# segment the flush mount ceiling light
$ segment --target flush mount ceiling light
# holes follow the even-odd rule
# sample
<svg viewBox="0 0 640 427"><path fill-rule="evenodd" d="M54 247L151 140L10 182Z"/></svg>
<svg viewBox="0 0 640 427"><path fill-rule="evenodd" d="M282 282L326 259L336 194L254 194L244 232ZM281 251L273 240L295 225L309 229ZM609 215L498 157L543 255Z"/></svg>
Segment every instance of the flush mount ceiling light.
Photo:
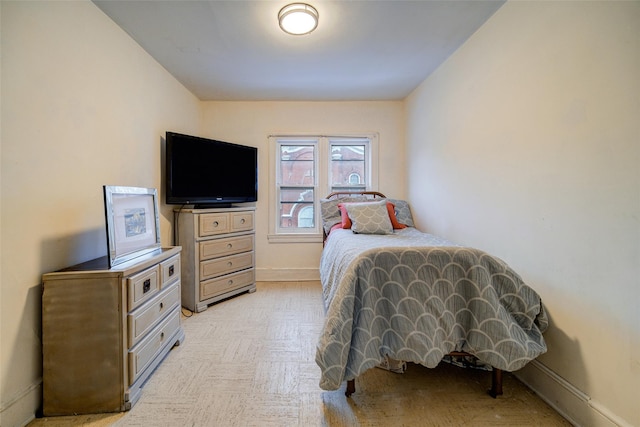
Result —
<svg viewBox="0 0 640 427"><path fill-rule="evenodd" d="M303 35L312 32L318 26L318 13L316 9L308 4L302 3L293 3L284 7L279 11L278 16L279 24L283 31L289 34L296 35Z"/></svg>

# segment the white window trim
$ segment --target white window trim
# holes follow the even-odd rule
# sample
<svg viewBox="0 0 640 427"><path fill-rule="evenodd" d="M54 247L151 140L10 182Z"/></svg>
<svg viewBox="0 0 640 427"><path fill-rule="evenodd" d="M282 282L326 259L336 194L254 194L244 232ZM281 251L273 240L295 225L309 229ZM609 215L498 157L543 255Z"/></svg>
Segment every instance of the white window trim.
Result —
<svg viewBox="0 0 640 427"><path fill-rule="evenodd" d="M367 190L378 190L378 134L370 132L349 134L339 133L333 134L281 134L269 136L269 231L267 236L269 243L315 243L322 242L323 237L322 222L318 209L319 201L331 192L331 186L329 182L329 140L365 138L369 140L370 167L366 178L368 183ZM299 231L287 233L279 231L279 185L277 181L279 160L279 143L284 142L311 141L317 140L316 184L314 194L314 207L317 213L316 226L312 232L303 232Z"/></svg>
<svg viewBox="0 0 640 427"><path fill-rule="evenodd" d="M281 186L277 178L281 175L279 168L282 164L279 159L280 153L280 145L287 145L310 146L314 147L314 160L313 183L303 187L312 187L314 196L313 204L314 208L319 199L317 194L321 191L320 186L322 179L322 169L321 160L323 156L321 145L321 138L315 137L280 137L275 139L275 146L272 155L274 159L275 166L274 175L275 183L274 187L275 195L272 201L275 203L274 218L275 234L280 235L317 235L321 230L321 226L316 219L314 227L309 229L293 229L286 233L285 229L280 227L279 214L279 206Z"/></svg>

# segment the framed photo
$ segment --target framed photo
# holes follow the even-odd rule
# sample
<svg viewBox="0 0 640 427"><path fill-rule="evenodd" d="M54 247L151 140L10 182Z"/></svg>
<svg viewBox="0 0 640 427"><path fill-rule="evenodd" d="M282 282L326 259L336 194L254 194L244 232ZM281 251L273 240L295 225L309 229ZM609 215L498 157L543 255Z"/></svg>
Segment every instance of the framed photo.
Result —
<svg viewBox="0 0 640 427"><path fill-rule="evenodd" d="M157 190L153 188L125 187L121 186L108 186L104 185L104 196L109 268L145 254L155 251L161 247L159 214Z"/></svg>

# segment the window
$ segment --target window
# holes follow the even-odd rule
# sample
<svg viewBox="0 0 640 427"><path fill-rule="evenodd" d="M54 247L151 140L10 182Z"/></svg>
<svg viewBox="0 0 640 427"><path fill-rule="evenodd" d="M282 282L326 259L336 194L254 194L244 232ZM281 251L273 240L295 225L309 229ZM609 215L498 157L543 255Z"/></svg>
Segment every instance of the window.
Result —
<svg viewBox="0 0 640 427"><path fill-rule="evenodd" d="M329 139L331 155L330 164L330 173L331 191L361 191L370 188L367 184L366 179L368 166L367 164L368 150L368 141L360 139Z"/></svg>
<svg viewBox="0 0 640 427"><path fill-rule="evenodd" d="M310 216L308 206L313 209L317 192L317 163L318 139L303 140L279 141L277 145L277 168L278 218L278 232L296 233L316 228L315 220L312 209ZM303 221L299 221L303 212L307 212L302 215Z"/></svg>
<svg viewBox="0 0 640 427"><path fill-rule="evenodd" d="M270 198L271 210L269 241L318 241L322 235L319 200L334 191L356 191L372 189L377 178L372 166L375 158L375 136L342 137L320 136L297 137L289 136L274 136L269 138L274 160L270 175L274 178L273 192Z"/></svg>

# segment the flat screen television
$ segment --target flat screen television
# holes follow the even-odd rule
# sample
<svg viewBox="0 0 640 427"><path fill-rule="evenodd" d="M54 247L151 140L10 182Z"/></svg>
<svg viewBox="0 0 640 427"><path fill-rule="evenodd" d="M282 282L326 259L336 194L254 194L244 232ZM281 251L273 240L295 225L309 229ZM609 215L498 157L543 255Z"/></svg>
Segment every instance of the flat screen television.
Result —
<svg viewBox="0 0 640 427"><path fill-rule="evenodd" d="M221 141L171 132L166 132L165 171L165 203L170 204L188 204L200 208L229 206L234 203L257 202L258 179L257 158L257 148Z"/></svg>

